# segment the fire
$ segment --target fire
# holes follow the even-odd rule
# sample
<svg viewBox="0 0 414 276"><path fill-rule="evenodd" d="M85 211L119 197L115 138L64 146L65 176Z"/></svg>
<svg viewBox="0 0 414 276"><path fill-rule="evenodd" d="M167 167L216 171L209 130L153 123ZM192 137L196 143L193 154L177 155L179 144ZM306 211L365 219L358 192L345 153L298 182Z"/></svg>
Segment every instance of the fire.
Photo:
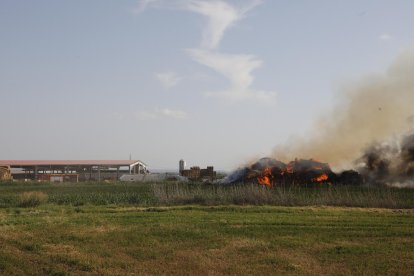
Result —
<svg viewBox="0 0 414 276"><path fill-rule="evenodd" d="M270 186L271 186L271 181L269 177L268 176L264 176L262 177L258 177L258 182L263 185Z"/></svg>
<svg viewBox="0 0 414 276"><path fill-rule="evenodd" d="M295 163L291 162L287 165L286 170L286 172L290 174L294 173L294 164Z"/></svg>
<svg viewBox="0 0 414 276"><path fill-rule="evenodd" d="M269 187L291 185L304 185L329 182L336 180L335 175L331 170L327 163L321 163L312 159L296 159L286 164L275 159L267 158L263 158L244 170L238 171L238 173L243 172L241 180L248 182L254 182Z"/></svg>
<svg viewBox="0 0 414 276"><path fill-rule="evenodd" d="M272 171L271 168L267 168L262 172L262 176L258 177L257 179L260 184L268 186L272 186L271 179L272 175Z"/></svg>
<svg viewBox="0 0 414 276"><path fill-rule="evenodd" d="M352 170L348 171L344 171L339 174L334 173L327 163L322 163L313 159L296 159L288 163L283 162L272 158L262 158L248 167L242 168L237 170L227 177L222 183L235 183L239 182L244 183L257 183L269 187L279 186L283 187L288 186L295 186L302 185L307 187L320 186L318 183L325 183L331 185L339 184L361 185L363 182L362 176L357 172Z"/></svg>
<svg viewBox="0 0 414 276"><path fill-rule="evenodd" d="M286 168L281 171L281 174L282 176L286 174L293 174L294 172L294 164L293 162L289 162L291 163L287 164Z"/></svg>
<svg viewBox="0 0 414 276"><path fill-rule="evenodd" d="M317 182L321 182L326 181L328 180L328 176L327 174L323 174L320 176L312 179L312 181Z"/></svg>

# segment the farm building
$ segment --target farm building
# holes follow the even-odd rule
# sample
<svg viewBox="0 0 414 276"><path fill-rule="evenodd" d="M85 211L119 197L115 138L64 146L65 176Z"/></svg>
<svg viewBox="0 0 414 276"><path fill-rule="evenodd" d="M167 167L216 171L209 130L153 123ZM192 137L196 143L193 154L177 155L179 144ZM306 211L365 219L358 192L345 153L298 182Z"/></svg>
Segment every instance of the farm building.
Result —
<svg viewBox="0 0 414 276"><path fill-rule="evenodd" d="M192 180L214 180L216 177L216 171L214 171L214 167L213 166L209 166L205 169L201 169L200 167L196 166L194 166L189 169L185 169L186 163L182 158L179 162L179 175L189 179Z"/></svg>
<svg viewBox="0 0 414 276"><path fill-rule="evenodd" d="M118 180L121 175L126 174L144 174L148 173L146 164L138 160L0 160L0 166L10 168L13 179L18 180L32 180L58 182L69 181L73 182L84 181Z"/></svg>
<svg viewBox="0 0 414 276"><path fill-rule="evenodd" d="M213 167L211 166L209 166L205 169L201 169L200 167L196 166L195 166L188 169L180 170L180 175L185 177L191 180L196 180L207 179L212 180L216 178L216 172L215 172Z"/></svg>

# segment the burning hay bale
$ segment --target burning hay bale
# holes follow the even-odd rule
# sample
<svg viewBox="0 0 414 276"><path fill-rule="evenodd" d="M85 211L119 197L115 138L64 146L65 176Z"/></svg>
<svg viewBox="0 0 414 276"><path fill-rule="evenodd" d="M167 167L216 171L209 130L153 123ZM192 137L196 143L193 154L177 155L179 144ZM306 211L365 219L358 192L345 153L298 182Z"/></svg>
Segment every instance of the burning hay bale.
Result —
<svg viewBox="0 0 414 276"><path fill-rule="evenodd" d="M237 170L226 177L221 183L225 184L232 183L258 183L269 187L289 185L313 185L321 183L327 183L331 184L336 183L343 183L346 181L353 180L350 182L360 184L362 179L357 171L350 171L344 172L339 176L333 172L328 164L319 162L312 159L297 159L286 164L275 159L269 158L262 158L250 166Z"/></svg>
<svg viewBox="0 0 414 276"><path fill-rule="evenodd" d="M347 185L358 186L363 184L364 182L363 176L358 172L354 170L348 170L341 172L336 178L336 184Z"/></svg>
<svg viewBox="0 0 414 276"><path fill-rule="evenodd" d="M414 188L414 132L410 132L398 140L394 139L390 141L381 143L375 143L366 149L360 158L355 163L355 170L347 170L337 173L333 172L328 164L311 159L296 159L286 164L273 158L263 158L249 166L236 170L221 181L220 184L241 183L255 183L270 187L279 186L295 185L306 186L313 186L317 184L342 185L351 185L358 186L364 184L368 186L385 186L405 188Z"/></svg>

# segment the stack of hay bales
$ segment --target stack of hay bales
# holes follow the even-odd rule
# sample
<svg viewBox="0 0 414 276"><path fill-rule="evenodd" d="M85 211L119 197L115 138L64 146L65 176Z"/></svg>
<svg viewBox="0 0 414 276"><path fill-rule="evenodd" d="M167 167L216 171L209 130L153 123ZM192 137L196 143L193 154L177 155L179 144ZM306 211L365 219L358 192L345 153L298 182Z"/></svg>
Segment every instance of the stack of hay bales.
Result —
<svg viewBox="0 0 414 276"><path fill-rule="evenodd" d="M0 166L0 181L5 181L12 180L12 176L11 174L10 167L8 166Z"/></svg>

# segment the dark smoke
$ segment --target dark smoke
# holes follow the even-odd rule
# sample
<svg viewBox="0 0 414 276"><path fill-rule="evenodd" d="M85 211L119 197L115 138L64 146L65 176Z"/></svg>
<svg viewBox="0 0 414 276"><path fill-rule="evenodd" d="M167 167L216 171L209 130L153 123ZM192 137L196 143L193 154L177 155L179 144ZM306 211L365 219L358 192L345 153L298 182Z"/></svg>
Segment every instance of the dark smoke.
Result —
<svg viewBox="0 0 414 276"><path fill-rule="evenodd" d="M389 142L380 144L375 144L369 147L358 161L358 170L363 176L367 185L373 185L401 187L409 187L414 188L414 133L410 133L402 137L400 142L394 143Z"/></svg>

